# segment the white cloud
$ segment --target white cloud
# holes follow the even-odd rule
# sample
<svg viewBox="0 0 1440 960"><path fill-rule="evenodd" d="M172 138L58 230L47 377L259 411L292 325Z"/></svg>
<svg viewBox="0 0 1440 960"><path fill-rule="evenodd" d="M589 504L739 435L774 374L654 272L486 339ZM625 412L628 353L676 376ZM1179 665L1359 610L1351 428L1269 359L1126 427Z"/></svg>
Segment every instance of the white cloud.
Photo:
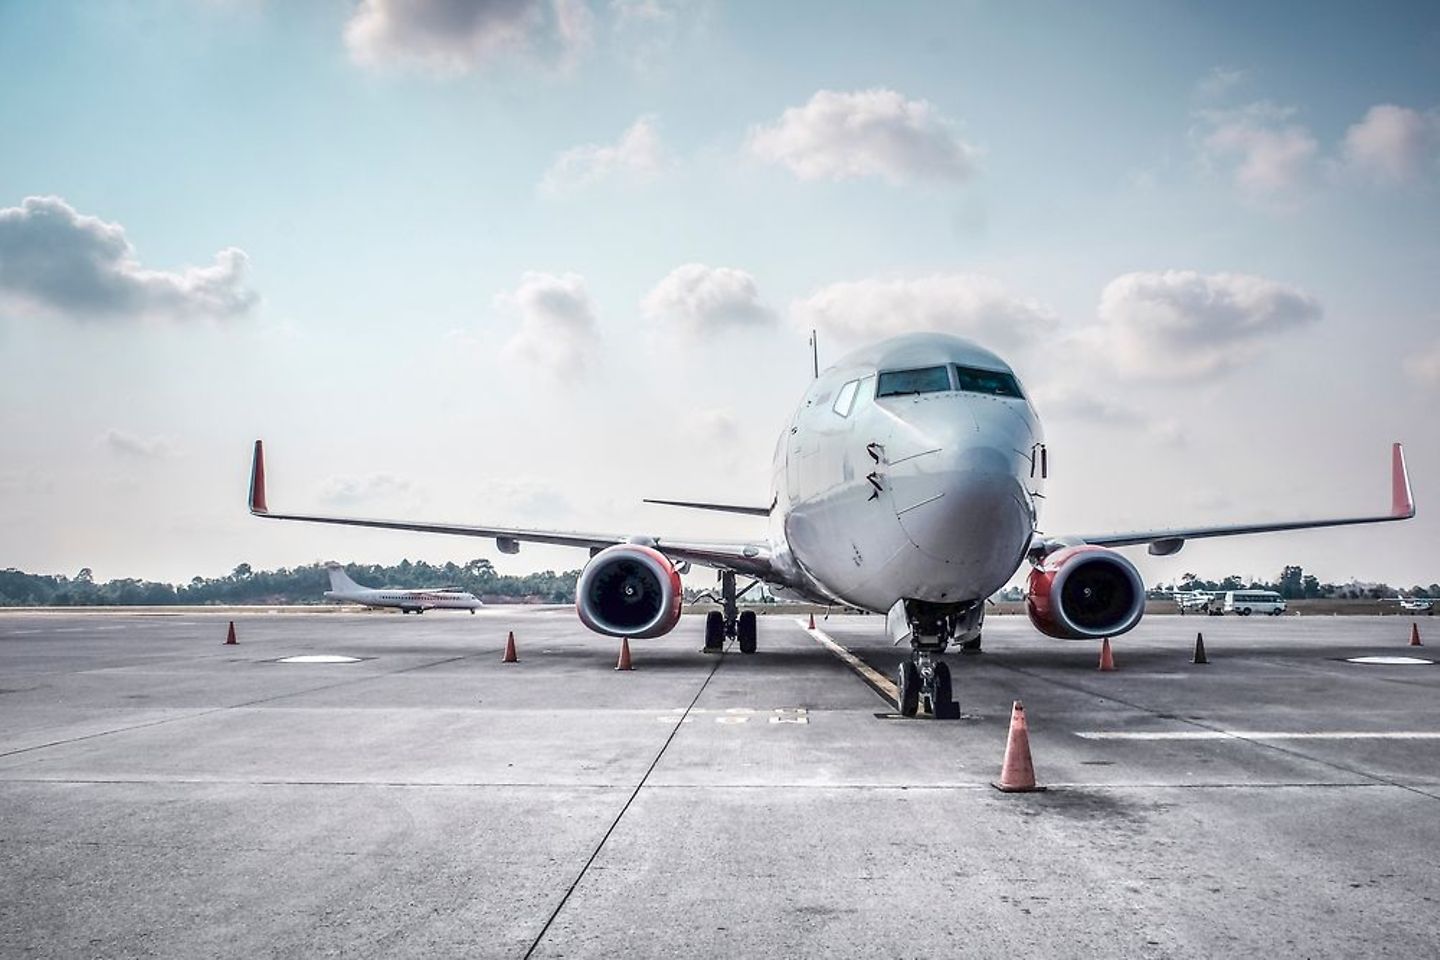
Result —
<svg viewBox="0 0 1440 960"><path fill-rule="evenodd" d="M1306 127L1293 121L1294 110L1266 102L1256 102L1240 108L1198 111L1201 156L1206 162L1228 168L1237 186L1253 197L1261 198L1290 192L1302 185L1308 175L1318 150L1318 143Z"/></svg>
<svg viewBox="0 0 1440 960"><path fill-rule="evenodd" d="M1216 66L1196 85L1195 94L1197 99L1210 102L1222 100L1236 89L1248 82L1250 75L1247 69Z"/></svg>
<svg viewBox="0 0 1440 960"><path fill-rule="evenodd" d="M1440 339L1408 357L1404 360L1404 369L1411 378L1430 387L1440 388Z"/></svg>
<svg viewBox="0 0 1440 960"><path fill-rule="evenodd" d="M1047 417L1107 424L1117 426L1136 426L1145 423L1145 418L1135 409L1117 404L1079 387L1055 384L1035 388L1032 382L1032 398L1038 409Z"/></svg>
<svg viewBox="0 0 1440 960"><path fill-rule="evenodd" d="M485 490L479 506L483 509L482 517L515 518L551 523L575 514L575 506L565 494L548 481L532 477L507 477L490 477L479 485Z"/></svg>
<svg viewBox="0 0 1440 960"><path fill-rule="evenodd" d="M1025 348L1057 326L1056 314L1036 300L1012 296L997 279L975 274L952 274L913 279L873 279L832 284L791 305L792 318L800 327L818 329L822 335L847 343L865 342L905 332L932 330L968 336L986 347L1002 351Z"/></svg>
<svg viewBox="0 0 1440 960"><path fill-rule="evenodd" d="M917 180L963 181L974 174L976 150L956 136L949 123L925 100L908 100L890 89L873 89L849 93L820 90L804 106L788 108L774 125L753 128L747 139L748 152L764 161L782 164L803 180L841 180L878 175L894 183Z"/></svg>
<svg viewBox="0 0 1440 960"><path fill-rule="evenodd" d="M1087 331L1088 339L1124 374L1139 377L1170 378L1200 378L1218 374L1246 363L1265 342L1278 334L1319 320L1323 312L1318 300L1297 288L1259 277L1226 273L1209 275L1176 270L1129 273L1110 282L1102 293L1099 309L1100 326Z"/></svg>
<svg viewBox="0 0 1440 960"><path fill-rule="evenodd" d="M162 437L141 437L115 429L109 429L104 436L104 444L112 452L125 457L144 460L153 460L166 459L175 455L175 448L172 442Z"/></svg>
<svg viewBox="0 0 1440 960"><path fill-rule="evenodd" d="M610 7L615 15L618 24L670 22L675 19L675 11L673 7L657 0L611 0Z"/></svg>
<svg viewBox="0 0 1440 960"><path fill-rule="evenodd" d="M1425 113L1391 104L1380 104L1371 107L1361 121L1348 128L1343 143L1344 162L1347 167L1374 180L1385 182L1403 182L1415 180L1424 172L1427 163L1433 164L1440 153L1440 114L1433 110Z"/></svg>
<svg viewBox="0 0 1440 960"><path fill-rule="evenodd" d="M721 410L705 410L697 413L690 420L686 434L693 437L703 446L709 448L734 448L739 445L740 431L738 421L731 413Z"/></svg>
<svg viewBox="0 0 1440 960"><path fill-rule="evenodd" d="M318 493L320 499L327 504L339 507L349 507L372 503L378 503L390 506L411 506L424 500L419 490L413 482L388 473L372 473L359 476L332 476L321 484Z"/></svg>
<svg viewBox="0 0 1440 960"><path fill-rule="evenodd" d="M665 166L666 155L652 117L641 117L634 122L614 145L586 144L563 152L544 175L540 185L541 191L551 195L562 194L613 177L626 177L636 181L652 177Z"/></svg>
<svg viewBox="0 0 1440 960"><path fill-rule="evenodd" d="M423 67L445 73L462 73L481 68L508 56L545 51L564 64L572 61L591 46L593 38L593 14L582 0L417 0L362 0L345 26L345 41L353 60L368 67L392 64Z"/></svg>
<svg viewBox="0 0 1440 960"><path fill-rule="evenodd" d="M643 314L653 321L673 324L685 332L698 335L730 328L765 326L775 321L774 312L761 301L754 277L742 270L692 263L679 266L668 275L643 299L641 306Z"/></svg>
<svg viewBox="0 0 1440 960"><path fill-rule="evenodd" d="M584 375L589 357L598 342L598 333L593 304L583 278L576 274L555 275L539 272L526 272L515 291L497 295L495 305L520 317L520 328L505 345L501 354L508 360L522 362L545 370L562 379Z"/></svg>
<svg viewBox="0 0 1440 960"><path fill-rule="evenodd" d="M122 226L80 214L60 197L26 197L19 207L0 208L0 309L80 319L157 317L183 319L203 317L226 318L245 314L259 301L256 293L245 286L248 259L243 251L230 247L217 253L213 266L186 268L175 273L142 268Z"/></svg>
<svg viewBox="0 0 1440 960"><path fill-rule="evenodd" d="M1171 418L1155 418L1135 408L1115 403L1092 392L1088 387L1055 383L1043 385L1037 388L1032 380L1031 387L1032 399L1043 418L1087 423L1129 431L1141 430L1153 441L1167 445L1176 445L1182 442L1184 434L1178 422Z"/></svg>

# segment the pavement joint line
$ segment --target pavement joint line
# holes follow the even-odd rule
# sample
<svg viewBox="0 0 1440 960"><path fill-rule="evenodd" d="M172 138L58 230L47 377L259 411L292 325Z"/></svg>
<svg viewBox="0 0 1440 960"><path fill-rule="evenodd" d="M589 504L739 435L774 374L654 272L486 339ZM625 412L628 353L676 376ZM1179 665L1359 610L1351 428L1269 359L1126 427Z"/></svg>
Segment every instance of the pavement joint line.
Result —
<svg viewBox="0 0 1440 960"><path fill-rule="evenodd" d="M898 708L898 691L894 683L817 627L812 629L806 620L796 619L796 624L814 639L829 650L893 707Z"/></svg>
<svg viewBox="0 0 1440 960"><path fill-rule="evenodd" d="M196 719L230 710L247 708L295 696L299 696L397 675L464 659L463 655L378 674L356 675L346 680L235 704L230 704L173 717L167 717L143 723L126 726L0 752L0 759L57 746L62 746L116 734L131 732L161 725Z"/></svg>
<svg viewBox="0 0 1440 960"><path fill-rule="evenodd" d="M606 831L568 888L523 956L523 960L528 960L532 956L607 843L677 735L725 659L724 655L713 658L712 666L682 716L676 721L659 750ZM729 649L734 644L726 644Z"/></svg>
<svg viewBox="0 0 1440 960"><path fill-rule="evenodd" d="M42 785L137 786L228 786L403 789L498 789L553 790L558 786L555 782L331 781L282 780L136 779L56 778L0 778L0 788L8 784ZM1151 781L1128 783L1096 781L1047 781L1047 787L1100 791L1165 790L1181 791L1202 790L1343 789L1392 789L1397 787L1421 793L1428 789L1440 789L1436 784L1390 784L1372 781L1308 781L1181 783ZM924 791L937 792L970 791L991 795L993 784L980 782L918 784L877 782L838 784L792 782L701 784L645 784L650 791L700 791L705 792L777 790L796 791ZM567 784L566 789L612 792L629 788L627 784ZM1 836L0 844L16 841Z"/></svg>
<svg viewBox="0 0 1440 960"><path fill-rule="evenodd" d="M1150 715L1153 719L1185 724L1203 731L1225 734L1223 729L1198 720L1165 716L1156 710L1114 695L1100 692L1080 683L1063 681L998 661L991 661L1001 668L1026 677L1123 706ZM1440 798L1416 787L1385 776L1357 769L1334 761L1312 756L1299 750L1263 740L1241 737L1231 737L1236 740L1307 762L1316 764L1354 776L1402 789L1434 801Z"/></svg>
<svg viewBox="0 0 1440 960"><path fill-rule="evenodd" d="M1424 731L1367 732L1361 731L1307 732L1200 730L1196 731L1077 731L1076 736L1089 740L1161 741L1222 740L1358 740L1381 739L1410 740L1440 740L1440 732Z"/></svg>

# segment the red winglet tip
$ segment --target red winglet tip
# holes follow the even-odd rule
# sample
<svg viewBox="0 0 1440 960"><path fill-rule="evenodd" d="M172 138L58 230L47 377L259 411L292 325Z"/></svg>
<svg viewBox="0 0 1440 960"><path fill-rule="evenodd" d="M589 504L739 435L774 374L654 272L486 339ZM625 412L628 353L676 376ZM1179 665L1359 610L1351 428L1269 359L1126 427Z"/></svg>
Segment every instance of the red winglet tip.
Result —
<svg viewBox="0 0 1440 960"><path fill-rule="evenodd" d="M1392 516L1409 518L1415 516L1415 507L1403 450L1403 445L1397 441L1392 447Z"/></svg>
<svg viewBox="0 0 1440 960"><path fill-rule="evenodd" d="M263 441L256 439L254 448L249 505L250 513L263 514L268 512L266 503L263 446Z"/></svg>

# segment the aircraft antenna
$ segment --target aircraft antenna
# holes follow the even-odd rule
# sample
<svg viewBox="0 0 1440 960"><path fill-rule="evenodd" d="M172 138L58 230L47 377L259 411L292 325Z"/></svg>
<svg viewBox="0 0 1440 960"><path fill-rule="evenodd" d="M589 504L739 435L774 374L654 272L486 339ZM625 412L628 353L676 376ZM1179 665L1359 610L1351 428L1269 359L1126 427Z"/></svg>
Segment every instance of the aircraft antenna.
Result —
<svg viewBox="0 0 1440 960"><path fill-rule="evenodd" d="M818 340L816 330L812 329L810 339L810 344L812 348L812 354L813 376L818 379Z"/></svg>

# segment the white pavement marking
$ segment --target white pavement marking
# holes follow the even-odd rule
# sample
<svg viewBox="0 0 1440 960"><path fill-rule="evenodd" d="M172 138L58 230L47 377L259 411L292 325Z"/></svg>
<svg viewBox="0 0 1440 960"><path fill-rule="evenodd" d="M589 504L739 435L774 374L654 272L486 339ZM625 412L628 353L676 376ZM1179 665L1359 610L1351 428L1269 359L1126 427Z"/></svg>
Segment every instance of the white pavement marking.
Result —
<svg viewBox="0 0 1440 960"><path fill-rule="evenodd" d="M1361 656L1363 657L1348 658L1347 662L1360 664L1375 665L1432 665L1435 661L1429 659L1406 656Z"/></svg>
<svg viewBox="0 0 1440 960"><path fill-rule="evenodd" d="M336 655L299 655L280 659L276 662L285 663L308 664L338 664L359 662L359 658Z"/></svg>
<svg viewBox="0 0 1440 960"><path fill-rule="evenodd" d="M1307 732L1237 731L1199 730L1195 731L1157 731L1135 732L1098 731L1076 732L1077 737L1090 740L1157 741L1187 741L1235 739L1240 740L1361 740L1382 739L1405 740L1440 740L1440 732L1410 731L1377 732L1359 731Z"/></svg>
<svg viewBox="0 0 1440 960"><path fill-rule="evenodd" d="M807 620L797 618L796 623L813 638L824 646L893 701L898 703L898 691L894 683L843 647L818 628L810 629Z"/></svg>

